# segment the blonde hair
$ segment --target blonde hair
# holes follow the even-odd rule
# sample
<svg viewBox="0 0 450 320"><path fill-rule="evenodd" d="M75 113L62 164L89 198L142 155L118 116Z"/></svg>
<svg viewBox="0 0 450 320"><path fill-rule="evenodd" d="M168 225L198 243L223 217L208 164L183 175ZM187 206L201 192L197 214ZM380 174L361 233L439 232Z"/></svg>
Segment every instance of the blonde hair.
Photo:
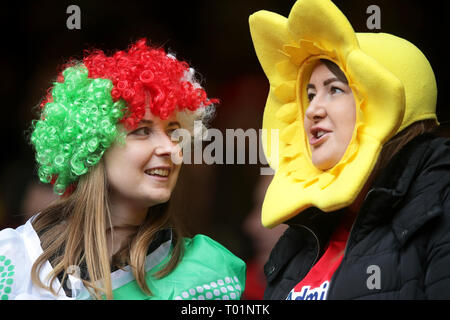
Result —
<svg viewBox="0 0 450 320"><path fill-rule="evenodd" d="M69 196L58 200L44 210L32 221L33 227L40 238L43 252L32 265L31 275L33 283L57 295L52 287L58 276L62 274L63 283L68 275L68 271L71 266L87 265L88 279L82 279L83 283L95 299L113 299L111 280L111 265L107 245L107 228L111 227L106 173L102 159L99 163L80 179L74 192ZM124 247L111 259L128 263L141 290L148 295L152 293L145 280L145 262L149 245L159 231L168 228L173 228L173 249L170 261L154 276L160 278L170 273L176 267L183 254L182 235L175 217L169 214L168 203L149 208L145 221L129 239L127 247ZM49 281L47 285L42 282L39 276L40 271L47 260L51 261L53 269L45 281Z"/></svg>

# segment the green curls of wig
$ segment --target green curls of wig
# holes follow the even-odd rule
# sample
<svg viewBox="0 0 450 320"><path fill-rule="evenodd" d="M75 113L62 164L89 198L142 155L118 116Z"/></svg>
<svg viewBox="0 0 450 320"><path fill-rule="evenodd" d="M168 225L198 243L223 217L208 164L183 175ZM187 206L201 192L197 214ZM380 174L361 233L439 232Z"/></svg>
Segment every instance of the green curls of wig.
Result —
<svg viewBox="0 0 450 320"><path fill-rule="evenodd" d="M98 78L94 79L88 78L88 70L82 63L63 70L64 82L55 82L52 91L52 101L47 102L42 110L41 119L33 122L32 126L31 143L35 146L39 180L45 183L53 183L54 192L60 195L73 183L91 167L98 163L106 149L121 135L117 125L119 119L123 117L126 106L124 100L113 101L111 94L113 86L111 80Z"/></svg>

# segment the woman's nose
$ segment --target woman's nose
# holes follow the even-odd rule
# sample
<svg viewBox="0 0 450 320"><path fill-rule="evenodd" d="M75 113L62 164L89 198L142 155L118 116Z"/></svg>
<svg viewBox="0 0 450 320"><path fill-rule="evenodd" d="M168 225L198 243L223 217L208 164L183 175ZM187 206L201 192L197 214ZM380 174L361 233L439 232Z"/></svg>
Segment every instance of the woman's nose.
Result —
<svg viewBox="0 0 450 320"><path fill-rule="evenodd" d="M307 108L305 114L308 119L312 121L319 120L325 117L327 113L326 114L326 109L323 101L320 97L316 96L311 102Z"/></svg>
<svg viewBox="0 0 450 320"><path fill-rule="evenodd" d="M155 153L160 156L171 156L171 154L177 151L176 149L177 145L176 143L172 141L170 136L164 133L161 133L158 138L158 142L156 147L155 149Z"/></svg>

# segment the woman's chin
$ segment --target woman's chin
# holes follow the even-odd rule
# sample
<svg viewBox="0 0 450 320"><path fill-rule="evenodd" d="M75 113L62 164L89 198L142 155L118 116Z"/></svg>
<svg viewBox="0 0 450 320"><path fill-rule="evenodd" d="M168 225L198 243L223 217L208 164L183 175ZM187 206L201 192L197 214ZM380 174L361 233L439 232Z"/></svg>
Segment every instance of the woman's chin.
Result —
<svg viewBox="0 0 450 320"><path fill-rule="evenodd" d="M318 169L324 171L328 170L332 168L339 163L345 152L346 148L329 148L332 144L324 145L312 151L312 157L311 159L314 166Z"/></svg>
<svg viewBox="0 0 450 320"><path fill-rule="evenodd" d="M168 202L170 200L171 194L170 192L163 192L165 193L160 192L156 193L154 191L152 192L148 192L142 193L139 195L135 195L134 197L130 197L128 201L134 202L136 206L141 207L147 207L147 208L151 207Z"/></svg>
<svg viewBox="0 0 450 320"><path fill-rule="evenodd" d="M329 157L324 157L316 156L315 158L314 154L312 160L314 166L318 169L324 171L331 169L338 161L337 162L334 158L327 156Z"/></svg>
<svg viewBox="0 0 450 320"><path fill-rule="evenodd" d="M167 202L170 200L171 194L169 191L168 193L156 194L158 195L152 194L151 198L148 198L148 201L151 207L152 206L162 204Z"/></svg>

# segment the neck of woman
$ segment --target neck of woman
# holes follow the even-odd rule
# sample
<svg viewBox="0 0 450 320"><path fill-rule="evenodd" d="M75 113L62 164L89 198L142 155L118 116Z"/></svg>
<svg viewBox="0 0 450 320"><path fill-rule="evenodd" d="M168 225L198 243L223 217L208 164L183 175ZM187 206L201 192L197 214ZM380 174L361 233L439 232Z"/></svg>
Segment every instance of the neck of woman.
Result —
<svg viewBox="0 0 450 320"><path fill-rule="evenodd" d="M110 203L109 207L110 215L110 221L106 221L109 227L106 232L109 253L111 257L124 248L129 243L130 237L137 232L139 226L143 224L147 216L148 208L137 206L133 203L125 201L115 201Z"/></svg>

